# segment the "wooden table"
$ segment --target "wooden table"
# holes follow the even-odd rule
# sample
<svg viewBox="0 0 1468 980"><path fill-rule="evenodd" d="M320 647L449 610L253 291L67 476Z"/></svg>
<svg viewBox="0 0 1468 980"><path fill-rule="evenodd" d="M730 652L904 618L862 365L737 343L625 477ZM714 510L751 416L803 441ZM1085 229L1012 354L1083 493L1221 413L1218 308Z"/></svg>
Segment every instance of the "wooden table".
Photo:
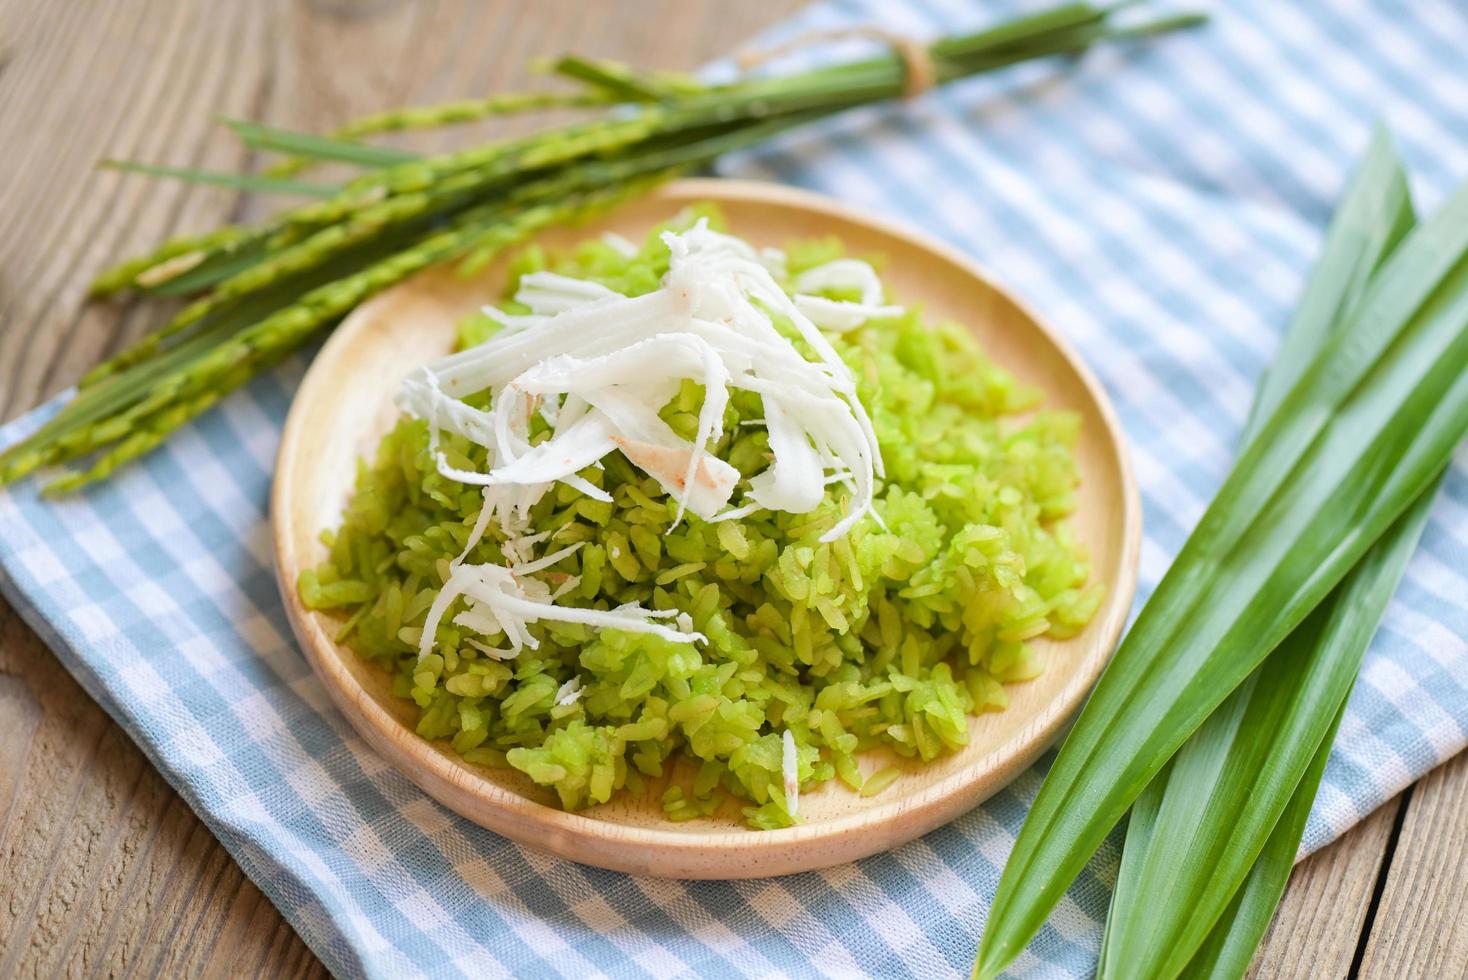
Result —
<svg viewBox="0 0 1468 980"><path fill-rule="evenodd" d="M157 320L157 309L86 304L87 280L109 259L145 249L172 233L202 229L255 207L234 194L94 171L94 162L108 155L232 170L248 160L211 120L221 114L319 130L372 108L483 93L522 84L534 58L570 49L654 66L689 68L722 53L798 6L801 0L639 0L614 4L575 0L245 0L0 0L0 208L6 232L0 244L0 415L9 419L50 396ZM0 977L52 975L275 975L324 973L323 967L123 732L83 692L14 612L0 602ZM1298 869L1255 969L1261 977L1296 976L1456 977L1468 970L1468 756L1435 771Z"/></svg>

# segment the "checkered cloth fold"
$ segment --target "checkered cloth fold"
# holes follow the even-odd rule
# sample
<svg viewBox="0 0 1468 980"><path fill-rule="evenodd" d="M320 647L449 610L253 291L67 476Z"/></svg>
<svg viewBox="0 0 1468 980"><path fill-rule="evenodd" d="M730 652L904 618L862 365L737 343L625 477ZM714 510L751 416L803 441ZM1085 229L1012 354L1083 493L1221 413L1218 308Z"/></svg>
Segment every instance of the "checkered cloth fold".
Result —
<svg viewBox="0 0 1468 980"><path fill-rule="evenodd" d="M377 758L334 711L293 643L273 579L266 504L273 453L302 361L258 381L109 484L63 502L39 502L31 484L0 495L0 562L5 593L92 694L132 736L333 971L342 976L957 975L967 972L1000 870L1043 772L1044 762L974 812L902 849L823 872L742 884L647 880L575 865L514 845L447 812ZM858 110L726 163L724 172L802 184L918 225L974 254L1062 329L1107 386L1129 437L1146 507L1140 602L1158 579L1225 475L1254 385L1288 317L1334 201L1378 114L1396 131L1425 211L1468 174L1468 14L1451 0L1411 2L1233 0L1207 28L1146 44L1109 46L1074 64L1041 64L951 86L906 104ZM1401 588L1369 653L1308 826L1305 850L1319 848L1468 741L1468 454L1460 453ZM1023 975L1082 976L1092 971L1117 853L1115 839L1093 861L1014 970ZM921 36L973 26L974 4L951 0L899 5L865 0L810 7L770 38L865 21ZM51 406L3 429L7 443L38 425Z"/></svg>

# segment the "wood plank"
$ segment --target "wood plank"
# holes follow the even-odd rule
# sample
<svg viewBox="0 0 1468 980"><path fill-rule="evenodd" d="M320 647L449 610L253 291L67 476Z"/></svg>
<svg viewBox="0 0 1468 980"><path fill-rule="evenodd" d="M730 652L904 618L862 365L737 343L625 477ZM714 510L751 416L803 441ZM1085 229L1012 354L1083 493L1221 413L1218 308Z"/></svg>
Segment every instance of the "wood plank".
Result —
<svg viewBox="0 0 1468 980"><path fill-rule="evenodd" d="M1305 976L1317 980L1347 977L1401 801L1400 796L1388 802L1333 843L1296 866L1279 908L1247 975L1255 980Z"/></svg>
<svg viewBox="0 0 1468 980"><path fill-rule="evenodd" d="M1441 977L1468 977L1468 862L1468 755L1460 755L1424 777L1415 787L1362 958L1360 976L1366 978Z"/></svg>
<svg viewBox="0 0 1468 980"><path fill-rule="evenodd" d="M686 68L731 49L739 40L798 5L797 0L758 4L658 0L588 6L579 0L390 2L361 18L336 17L328 0L278 0L226 5L145 0L12 0L0 7L6 62L0 70L0 137L11 150L0 157L0 203L16 233L0 242L0 416L12 416L70 383L93 362L159 319L157 307L85 303L85 283L105 263L180 231L201 230L232 214L264 208L228 193L91 170L103 154L230 169L248 158L210 124L218 112L322 128L376 106L459 96L524 85L530 59L569 48L661 67ZM0 975L149 973L225 975L320 975L322 967L140 753L8 609L0 607L0 866ZM1440 856L1464 853L1468 763L1461 760L1425 782L1409 814L1363 965L1368 976L1462 974L1463 867ZM1297 870L1254 967L1254 976L1345 976L1396 812L1395 801ZM473 130L418 139L432 148L479 134ZM484 131L513 132L513 123Z"/></svg>
<svg viewBox="0 0 1468 980"><path fill-rule="evenodd" d="M4 177L24 206L11 252L3 258L3 315L9 327L0 339L0 403L9 415L67 384L93 363L128 314L126 304L87 305L85 292L90 276L116 255L145 248L163 233L211 225L229 216L235 196L217 189L191 188L95 170L95 162L109 155L211 166L238 166L244 155L230 146L204 143L213 112L249 112L261 79L259 63L264 41L262 7L230 5L221 16L194 5L171 5L152 0L120 0L70 24L74 30L51 40L77 60L48 61L29 44L17 46L15 60L43 62L36 70L23 76L0 75L0 85L21 105L38 104L54 115L28 120L23 113L0 119L3 144L29 146L33 152L5 162ZM70 118L71 125L47 125L46 118Z"/></svg>
<svg viewBox="0 0 1468 980"><path fill-rule="evenodd" d="M332 13L332 0L271 0L222 5L203 0L3 0L0 4L0 146L0 202L11 230L0 246L0 417L12 417L67 386L96 361L157 322L167 310L154 304L86 302L89 278L112 260L147 249L172 234L203 230L233 216L261 213L269 203L210 189L93 170L104 155L220 169L238 168L250 158L211 122L218 113L323 129L370 109L526 86L532 60L570 48L658 67L690 69L798 6L800 0L727 5L717 0L641 0L619 5L552 0L531 5L508 0L391 0L359 18ZM0 868L0 976L95 975L320 976L324 968L146 759L9 608L0 602ZM430 148L478 137L480 129L417 139Z"/></svg>
<svg viewBox="0 0 1468 980"><path fill-rule="evenodd" d="M232 214L260 212L266 203L211 190L91 170L103 154L230 169L247 160L209 121L218 112L322 129L375 106L461 96L524 85L530 59L568 49L668 68L688 67L727 51L747 35L799 5L797 0L755 4L642 0L617 5L548 0L531 5L504 0L391 0L364 17L337 17L329 0L273 0L229 5L161 0L9 0L0 7L0 37L6 38L0 92L0 203L14 232L0 244L0 416L11 416L67 385L99 358L159 320L158 307L85 303L84 284L108 260L146 248L172 233L204 229ZM146 760L8 609L0 605L0 867L0 974L320 975L322 967ZM1462 974L1462 866L1440 856L1464 853L1468 761L1425 782L1406 824L1364 962L1367 976ZM1395 801L1297 870L1253 970L1253 976L1345 976L1398 805ZM416 139L432 148L480 135L472 130ZM511 123L482 128L487 134L515 131Z"/></svg>
<svg viewBox="0 0 1468 980"><path fill-rule="evenodd" d="M4 837L11 815L17 808L21 783L20 775L24 770L34 737L42 716L42 709L26 683L17 676L0 674L0 840Z"/></svg>

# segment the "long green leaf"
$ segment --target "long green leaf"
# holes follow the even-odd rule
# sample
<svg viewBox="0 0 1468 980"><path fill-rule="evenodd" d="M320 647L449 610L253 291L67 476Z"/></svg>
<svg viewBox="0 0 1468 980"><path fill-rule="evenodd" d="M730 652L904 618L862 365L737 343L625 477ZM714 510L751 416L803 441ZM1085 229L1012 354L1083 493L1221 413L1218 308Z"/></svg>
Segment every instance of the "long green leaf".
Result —
<svg viewBox="0 0 1468 980"><path fill-rule="evenodd" d="M1126 877L1126 894L1117 894L1108 926L1109 963L1123 965L1115 976L1172 977L1182 972L1244 883L1320 749L1329 749L1327 738L1352 687L1363 656L1419 538L1433 495L1424 493L1319 607L1271 654L1266 664L1238 689L1178 753L1165 780L1158 777L1138 801L1160 798L1157 819L1134 836L1129 829L1124 860L1136 856L1141 871ZM1296 835L1287 859L1291 864L1299 839Z"/></svg>
<svg viewBox="0 0 1468 980"><path fill-rule="evenodd" d="M1191 882L1167 889L1172 896L1187 891L1199 896L1189 909L1166 908L1148 901L1148 912L1157 914L1150 939L1140 938L1117 961L1137 963L1137 976L1242 976L1268 924L1288 876L1333 738L1366 650L1420 538L1438 484L1435 480L1308 619L1271 655L1266 668L1278 660L1287 665L1260 672L1237 741L1229 753L1229 765L1205 806L1209 817L1198 830L1207 859L1187 862L1184 873ZM1169 828L1159 821L1154 845L1166 841ZM1133 923L1134 935L1146 936L1140 915ZM1199 800L1180 797L1177 805L1198 807ZM1163 866L1177 859L1176 852L1158 863ZM1184 762L1180 752L1174 775ZM1240 903L1229 915L1233 897ZM1153 846L1154 855L1169 850Z"/></svg>
<svg viewBox="0 0 1468 980"><path fill-rule="evenodd" d="M1380 556L1414 548L1426 507L1414 507L1332 594L1197 731L1166 770L1151 782L1133 809L1104 944L1107 964L1125 964L1126 976L1176 976L1225 910L1276 826L1350 690L1366 647L1406 560L1382 563ZM1414 222L1404 172L1385 132L1378 130L1328 230L1323 250L1273 364L1260 386L1245 441L1254 437L1364 291L1371 274ZM1344 592L1355 615L1331 615Z"/></svg>
<svg viewBox="0 0 1468 980"><path fill-rule="evenodd" d="M1246 444L1256 437L1264 421L1273 415L1343 320L1364 295L1373 274L1416 223L1404 169L1385 129L1377 127L1327 230L1320 256L1302 294L1273 361L1261 381L1241 442Z"/></svg>
<svg viewBox="0 0 1468 980"><path fill-rule="evenodd" d="M1221 980L1240 977L1246 972L1269 925L1291 874L1300 839L1303 835L1316 791L1321 780L1335 735L1345 711L1343 702L1306 772L1249 875L1204 943L1182 974L1190 980Z"/></svg>
<svg viewBox="0 0 1468 980"><path fill-rule="evenodd" d="M313 197L332 197L340 188L326 184L270 177L256 174L243 174L139 163L130 161L104 160L98 164L103 168L155 177L175 179L188 182L254 192Z"/></svg>
<svg viewBox="0 0 1468 980"><path fill-rule="evenodd" d="M1097 967L1097 978L1111 976L1116 960L1117 931L1112 927L1115 919L1140 891L1140 880L1144 864L1143 857L1145 844L1152 839L1162 802L1162 794L1152 792L1152 787L1166 781L1174 763L1170 760L1138 798L1129 812L1127 835L1118 869L1118 877L1113 887ZM1134 839L1143 843L1141 847L1134 845Z"/></svg>
<svg viewBox="0 0 1468 980"><path fill-rule="evenodd" d="M366 167L389 166L419 159L422 155L406 150L363 143L355 140L297 132L243 120L221 118L222 122L247 146L253 149L272 151L318 160L340 162Z"/></svg>
<svg viewBox="0 0 1468 980"><path fill-rule="evenodd" d="M975 969L978 976L993 976L1023 948L1109 831L1182 743L1339 582L1364 553L1431 483L1468 427L1468 197L1467 186L1397 248L1355 307L1344 330L1330 339L1244 452L1104 674L1068 737L1034 803L1000 882Z"/></svg>

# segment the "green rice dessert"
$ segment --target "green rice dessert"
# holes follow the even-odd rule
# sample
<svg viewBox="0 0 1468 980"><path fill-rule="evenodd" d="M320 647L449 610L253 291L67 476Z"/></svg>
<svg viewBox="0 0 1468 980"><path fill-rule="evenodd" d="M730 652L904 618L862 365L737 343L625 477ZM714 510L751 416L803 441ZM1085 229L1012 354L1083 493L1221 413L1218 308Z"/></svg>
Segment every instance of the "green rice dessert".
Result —
<svg viewBox="0 0 1468 980"><path fill-rule="evenodd" d="M1074 507L1076 416L1037 410L1042 396L987 360L962 326L930 324L885 296L874 268L829 239L761 250L719 231L719 216L701 208L636 246L612 235L556 257L531 248L516 258L504 304L465 321L456 354L410 373L398 397L405 414L360 471L340 528L324 533L330 558L298 581L306 605L341 615L338 639L391 673L395 694L418 705L417 732L486 767L515 767L573 810L657 787L670 820L696 819L737 797L750 827L777 828L799 822L799 792L836 777L868 796L894 781L893 767L862 778L856 754L877 746L926 761L966 744L969 716L1006 707L1005 685L1040 672L1027 640L1074 635L1092 618L1103 593L1064 520Z"/></svg>

